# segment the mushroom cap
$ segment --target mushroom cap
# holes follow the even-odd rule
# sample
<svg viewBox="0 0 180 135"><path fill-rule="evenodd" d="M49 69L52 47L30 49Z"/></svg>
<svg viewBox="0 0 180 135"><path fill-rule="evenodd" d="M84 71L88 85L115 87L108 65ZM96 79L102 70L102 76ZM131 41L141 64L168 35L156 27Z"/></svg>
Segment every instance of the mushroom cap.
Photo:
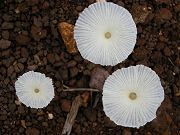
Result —
<svg viewBox="0 0 180 135"><path fill-rule="evenodd" d="M26 73L25 73L21 76L18 79L15 83L16 94L20 101L28 107L35 108L42 108L47 106L53 98L54 96L54 90L53 86L52 79L49 79L51 78L44 76L46 75L38 72L30 71Z"/></svg>
<svg viewBox="0 0 180 135"><path fill-rule="evenodd" d="M127 127L134 127L138 128L153 120L156 116L156 112L161 103L164 99L164 91L159 78L157 74L151 69L145 66L141 65L136 65L138 66L132 66L127 68L123 68L116 71L106 79L105 83L103 87L103 96L102 98L104 111L107 116L118 125L124 126Z"/></svg>
<svg viewBox="0 0 180 135"><path fill-rule="evenodd" d="M74 37L76 41L78 50L79 50L82 57L96 64L106 65L110 65L113 66L125 60L132 52L134 48L136 42L137 34L137 29L134 21L133 20L132 16L129 12L129 11L122 7L117 5L110 2L98 2L93 4L92 4L81 13L77 21L76 22L74 29Z"/></svg>

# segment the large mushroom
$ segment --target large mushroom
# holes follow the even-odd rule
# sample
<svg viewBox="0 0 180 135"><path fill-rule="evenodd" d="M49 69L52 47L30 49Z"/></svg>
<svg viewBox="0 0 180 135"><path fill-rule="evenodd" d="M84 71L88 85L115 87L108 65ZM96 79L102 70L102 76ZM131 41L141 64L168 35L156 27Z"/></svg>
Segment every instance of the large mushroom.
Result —
<svg viewBox="0 0 180 135"><path fill-rule="evenodd" d="M138 128L153 120L156 116L156 112L161 103L164 99L164 91L159 78L157 74L151 69L145 66L141 65L136 65L138 66L132 66L127 68L123 68L114 72L113 74L109 76L105 82L103 89L103 105L105 113L108 117L118 125L124 126L127 127L134 127Z"/></svg>
<svg viewBox="0 0 180 135"><path fill-rule="evenodd" d="M117 5L110 2L98 2L93 4L92 4L81 13L77 21L76 22L74 30L74 37L77 43L77 47L82 57L96 64L106 65L110 65L113 66L125 60L130 55L134 48L136 42L137 34L137 29L132 17L132 16L129 12L129 11L122 7Z"/></svg>

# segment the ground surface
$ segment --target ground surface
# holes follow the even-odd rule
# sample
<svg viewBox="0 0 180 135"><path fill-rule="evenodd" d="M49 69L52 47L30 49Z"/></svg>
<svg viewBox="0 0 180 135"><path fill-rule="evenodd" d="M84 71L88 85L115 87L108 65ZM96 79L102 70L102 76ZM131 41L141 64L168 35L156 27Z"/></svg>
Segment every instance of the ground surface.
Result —
<svg viewBox="0 0 180 135"><path fill-rule="evenodd" d="M72 101L80 92L62 92L62 82L71 87L89 87L89 82L92 70L97 67L102 66L93 64L82 58L79 53L70 55L67 51L57 27L58 23L64 21L73 24L82 10L95 0L17 0L1 0L0 3L0 88L0 135L21 135L25 134L30 135L46 134L51 135L61 134L64 123ZM143 64L148 66L155 70L160 77L166 94L166 98L161 107L157 113L158 118L138 129L134 129L117 126L106 117L103 111L101 99L93 110L90 102L94 102L94 98L91 99L87 108L81 107L79 111L73 126L72 135L100 135L98 134L107 135L136 135L140 134L151 135L156 135L160 134L165 135L174 135L179 134L178 127L180 130L180 94L179 90L180 86L179 72L180 62L179 54L180 34L180 24L178 18L180 19L180 5L178 0L153 0L148 2L145 0L121 0L123 1L113 0L113 2L123 6L132 13L135 18L139 13L135 11L138 7L145 6L144 10L148 11L148 16L142 17L137 25L138 31L138 37L136 46L134 51L127 60L114 67L101 67L107 70L110 74L114 71L120 68L138 64ZM28 108L23 104L19 105L17 97L15 94L14 83L18 76L30 70L33 70L41 72L52 78L54 83L56 96L46 108L37 110ZM53 114L54 119L48 119L48 113Z"/></svg>

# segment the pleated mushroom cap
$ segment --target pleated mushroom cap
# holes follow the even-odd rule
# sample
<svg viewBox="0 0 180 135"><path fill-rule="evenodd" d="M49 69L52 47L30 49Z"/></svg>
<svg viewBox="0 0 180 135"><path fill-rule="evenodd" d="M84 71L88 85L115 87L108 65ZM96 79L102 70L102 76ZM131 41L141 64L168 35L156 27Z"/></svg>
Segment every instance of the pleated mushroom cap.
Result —
<svg viewBox="0 0 180 135"><path fill-rule="evenodd" d="M21 76L18 79L15 83L16 94L20 101L28 107L35 108L42 108L47 106L54 97L54 90L52 81L53 80L48 77L47 77L43 74L38 72L30 71L26 73L25 73Z"/></svg>
<svg viewBox="0 0 180 135"><path fill-rule="evenodd" d="M161 103L164 99L164 91L159 78L157 74L151 69L145 66L141 65L136 65L138 66L132 66L127 68L123 68L114 72L113 74L109 76L105 82L103 89L103 99L102 97L104 111L107 116L118 125L124 126L127 127L134 127L138 128L153 120L156 116L156 112Z"/></svg>
<svg viewBox="0 0 180 135"><path fill-rule="evenodd" d="M134 48L136 42L137 34L137 29L132 17L132 16L129 12L129 11L122 7L117 5L110 2L99 2L92 4L81 13L77 21L76 22L74 30L74 37L76 41L78 49L83 58L88 60L96 64L106 65L110 65L113 66L125 60L132 52Z"/></svg>

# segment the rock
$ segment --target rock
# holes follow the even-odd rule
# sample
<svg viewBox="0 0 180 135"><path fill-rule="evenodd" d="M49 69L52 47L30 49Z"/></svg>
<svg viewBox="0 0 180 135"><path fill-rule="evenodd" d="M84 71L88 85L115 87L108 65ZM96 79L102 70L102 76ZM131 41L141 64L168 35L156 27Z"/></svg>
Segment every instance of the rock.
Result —
<svg viewBox="0 0 180 135"><path fill-rule="evenodd" d="M1 26L1 28L5 30L6 29L13 29L14 27L14 23L8 22L4 22Z"/></svg>
<svg viewBox="0 0 180 135"><path fill-rule="evenodd" d="M122 135L132 135L130 130L128 129L124 129Z"/></svg>
<svg viewBox="0 0 180 135"><path fill-rule="evenodd" d="M8 40L9 38L9 31L2 31L2 38Z"/></svg>
<svg viewBox="0 0 180 135"><path fill-rule="evenodd" d="M102 91L104 83L106 79L109 75L109 73L107 71L102 68L96 67L98 68L94 68L91 74L91 77L89 85L91 88L95 88L101 91Z"/></svg>
<svg viewBox="0 0 180 135"><path fill-rule="evenodd" d="M58 24L58 28L64 42L66 46L67 51L70 53L77 53L78 51L76 45L76 43L74 37L74 25L64 22L62 22Z"/></svg>
<svg viewBox="0 0 180 135"><path fill-rule="evenodd" d="M8 120L7 119L7 115L1 115L0 117L0 121Z"/></svg>
<svg viewBox="0 0 180 135"><path fill-rule="evenodd" d="M6 22L11 21L13 20L13 17L12 16L8 14L4 14L2 18L5 20L3 21L8 21Z"/></svg>
<svg viewBox="0 0 180 135"><path fill-rule="evenodd" d="M46 122L42 122L42 126L47 127L48 127L48 123Z"/></svg>
<svg viewBox="0 0 180 135"><path fill-rule="evenodd" d="M40 41L40 39L45 38L47 34L47 30L45 29L40 28L42 27L37 27L33 25L31 28L31 32L33 37L36 41Z"/></svg>
<svg viewBox="0 0 180 135"><path fill-rule="evenodd" d="M7 76L9 76L10 77L14 71L13 65L12 64L9 68L8 66L7 72Z"/></svg>
<svg viewBox="0 0 180 135"><path fill-rule="evenodd" d="M18 113L23 114L25 113L24 107L23 106L19 106L18 109Z"/></svg>
<svg viewBox="0 0 180 135"><path fill-rule="evenodd" d="M76 9L79 13L80 12L83 10L83 7L81 6L77 6Z"/></svg>
<svg viewBox="0 0 180 135"><path fill-rule="evenodd" d="M26 68L29 70L35 71L38 67L38 65L30 65Z"/></svg>
<svg viewBox="0 0 180 135"><path fill-rule="evenodd" d="M164 51L165 56L171 56L172 52L171 51L168 47L165 47L163 51Z"/></svg>
<svg viewBox="0 0 180 135"><path fill-rule="evenodd" d="M31 39L26 35L22 34L18 34L20 35L17 35L16 40L18 44L23 45L28 45L28 43L29 43Z"/></svg>
<svg viewBox="0 0 180 135"><path fill-rule="evenodd" d="M77 74L78 76L78 72L79 72L77 67L72 67L74 68L70 68L70 77L72 78L76 76Z"/></svg>
<svg viewBox="0 0 180 135"><path fill-rule="evenodd" d="M48 113L48 119L50 120L54 118L53 114L52 113Z"/></svg>
<svg viewBox="0 0 180 135"><path fill-rule="evenodd" d="M19 106L21 105L21 102L19 100L15 100L15 104Z"/></svg>
<svg viewBox="0 0 180 135"><path fill-rule="evenodd" d="M45 1L42 6L42 9L48 9L49 7L49 2Z"/></svg>
<svg viewBox="0 0 180 135"><path fill-rule="evenodd" d="M47 57L48 62L52 64L55 62L55 58L54 54L50 53L52 54L48 54Z"/></svg>
<svg viewBox="0 0 180 135"><path fill-rule="evenodd" d="M161 3L170 4L171 2L171 0L154 0L159 4L163 4Z"/></svg>
<svg viewBox="0 0 180 135"><path fill-rule="evenodd" d="M97 111L95 109L91 110L92 109L88 108L84 110L84 114L88 120L92 122L96 121L97 115Z"/></svg>
<svg viewBox="0 0 180 135"><path fill-rule="evenodd" d="M95 2L95 0L87 0L89 4L91 4Z"/></svg>
<svg viewBox="0 0 180 135"><path fill-rule="evenodd" d="M29 54L27 49L23 47L22 49L21 47L21 56L25 58L26 58L30 55Z"/></svg>
<svg viewBox="0 0 180 135"><path fill-rule="evenodd" d="M148 16L151 12L149 11L147 6L141 5L133 4L132 9L132 15L136 24L140 23L144 23L146 20Z"/></svg>
<svg viewBox="0 0 180 135"><path fill-rule="evenodd" d="M1 54L1 55L5 57L9 57L10 55L11 50L9 49L5 50L3 50Z"/></svg>
<svg viewBox="0 0 180 135"><path fill-rule="evenodd" d="M0 42L0 49L6 49L10 47L11 43L11 41L3 39L1 39Z"/></svg>
<svg viewBox="0 0 180 135"><path fill-rule="evenodd" d="M105 117L104 120L105 125L104 123L105 127L106 127L110 128L118 126L112 121L111 121L109 117Z"/></svg>
<svg viewBox="0 0 180 135"><path fill-rule="evenodd" d="M63 99L61 102L61 109L65 112L69 112L71 108L71 101L66 99Z"/></svg>
<svg viewBox="0 0 180 135"><path fill-rule="evenodd" d="M118 5L124 7L124 3L122 1L118 1L117 4Z"/></svg>
<svg viewBox="0 0 180 135"><path fill-rule="evenodd" d="M172 121L171 115L170 115L172 112L172 105L171 100L167 97L165 97L165 99L161 105L158 109L157 112L157 116L151 123L151 127L154 128L155 131L159 132L159 134L163 134L164 132L167 128L168 127L171 125Z"/></svg>
<svg viewBox="0 0 180 135"><path fill-rule="evenodd" d="M77 62L73 60L69 61L67 64L67 68L76 66Z"/></svg>
<svg viewBox="0 0 180 135"><path fill-rule="evenodd" d="M29 6L33 6L39 3L39 0L28 0L28 4Z"/></svg>
<svg viewBox="0 0 180 135"><path fill-rule="evenodd" d="M63 71L60 70L61 75L63 80L68 80L68 70L66 69L61 70Z"/></svg>
<svg viewBox="0 0 180 135"><path fill-rule="evenodd" d="M26 133L26 135L39 135L40 133L41 132L37 129L35 128L27 128Z"/></svg>
<svg viewBox="0 0 180 135"><path fill-rule="evenodd" d="M42 23L40 15L39 17L34 17L33 20L33 24L37 27L42 27Z"/></svg>
<svg viewBox="0 0 180 135"><path fill-rule="evenodd" d="M34 108L30 108L30 112L33 114L35 114L39 111L38 110Z"/></svg>
<svg viewBox="0 0 180 135"><path fill-rule="evenodd" d="M172 19L172 14L170 10L166 8L161 8L157 14L156 15L157 18L161 20L168 20Z"/></svg>

